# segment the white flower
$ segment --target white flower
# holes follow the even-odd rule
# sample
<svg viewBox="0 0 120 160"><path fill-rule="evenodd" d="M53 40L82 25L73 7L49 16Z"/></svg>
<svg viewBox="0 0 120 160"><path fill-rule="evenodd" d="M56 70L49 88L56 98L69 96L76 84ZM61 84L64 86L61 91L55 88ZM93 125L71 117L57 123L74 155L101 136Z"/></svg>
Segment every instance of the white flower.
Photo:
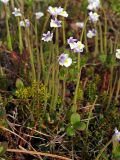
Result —
<svg viewBox="0 0 120 160"><path fill-rule="evenodd" d="M1 0L1 3L2 1L5 5L6 4L10 1L8 0Z"/></svg>
<svg viewBox="0 0 120 160"><path fill-rule="evenodd" d="M91 12L93 11L89 12L89 20L93 22L97 22L99 19L99 15L95 12Z"/></svg>
<svg viewBox="0 0 120 160"><path fill-rule="evenodd" d="M83 52L83 49L84 49L85 45L81 43L81 41L77 41L77 39L73 39L73 37L71 37L67 40L67 43L69 44L71 49L74 50L75 53L80 53L80 52ZM76 42L77 41L77 42Z"/></svg>
<svg viewBox="0 0 120 160"><path fill-rule="evenodd" d="M76 26L82 29L84 26L84 22L76 22Z"/></svg>
<svg viewBox="0 0 120 160"><path fill-rule="evenodd" d="M76 47L76 43L77 39L72 38L74 37L69 37L71 38L67 39L67 43L69 44L71 49L74 49Z"/></svg>
<svg viewBox="0 0 120 160"><path fill-rule="evenodd" d="M61 27L61 21L56 20L58 19L53 20L55 19L51 19L50 26L51 27L52 27L56 28Z"/></svg>
<svg viewBox="0 0 120 160"><path fill-rule="evenodd" d="M25 21L20 21L20 26L23 27L29 27L30 25L30 21L27 19L23 20Z"/></svg>
<svg viewBox="0 0 120 160"><path fill-rule="evenodd" d="M46 34L44 32L42 39L44 41L49 42L47 41L52 41L53 36L53 32L52 34L49 30Z"/></svg>
<svg viewBox="0 0 120 160"><path fill-rule="evenodd" d="M69 56L68 58L68 54L66 54L62 53L59 57L59 59L58 60L60 65L63 66L68 67L72 64L72 60Z"/></svg>
<svg viewBox="0 0 120 160"><path fill-rule="evenodd" d="M93 30L89 30L87 34L88 39L89 38L94 38L92 37L96 36L97 31L94 29Z"/></svg>
<svg viewBox="0 0 120 160"><path fill-rule="evenodd" d="M117 49L116 52L116 58L120 59L120 49Z"/></svg>
<svg viewBox="0 0 120 160"><path fill-rule="evenodd" d="M79 42L75 43L74 51L75 53L79 53L83 52L83 50L85 46L85 45L80 42L82 41L77 41Z"/></svg>
<svg viewBox="0 0 120 160"><path fill-rule="evenodd" d="M112 140L118 142L120 142L120 132L116 129L118 128L115 128L115 132L112 137Z"/></svg>
<svg viewBox="0 0 120 160"><path fill-rule="evenodd" d="M59 15L64 17L68 17L68 13L65 11L64 10L62 7L53 7L49 6L48 8L48 12L53 16L57 17Z"/></svg>
<svg viewBox="0 0 120 160"><path fill-rule="evenodd" d="M43 15L44 17L44 13L40 12L37 12L35 13L36 19L40 19Z"/></svg>
<svg viewBox="0 0 120 160"><path fill-rule="evenodd" d="M64 66L67 67L69 67L72 63L72 59L71 58L67 58L64 62Z"/></svg>
<svg viewBox="0 0 120 160"><path fill-rule="evenodd" d="M47 11L52 15L54 16L58 15L56 11L56 8L51 6L49 6Z"/></svg>
<svg viewBox="0 0 120 160"><path fill-rule="evenodd" d="M14 12L12 12L13 15L17 17L22 16L22 15L19 8L17 9L18 8L14 8Z"/></svg>
<svg viewBox="0 0 120 160"><path fill-rule="evenodd" d="M98 10L96 9L100 8L100 1L98 0L88 0L88 4L89 2L87 9L92 10Z"/></svg>

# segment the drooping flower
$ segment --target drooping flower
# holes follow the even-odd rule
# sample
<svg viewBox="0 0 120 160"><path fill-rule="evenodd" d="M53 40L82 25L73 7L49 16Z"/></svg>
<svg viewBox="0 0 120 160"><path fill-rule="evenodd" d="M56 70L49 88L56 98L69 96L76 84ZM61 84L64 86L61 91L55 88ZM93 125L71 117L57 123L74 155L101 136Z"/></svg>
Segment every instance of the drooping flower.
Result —
<svg viewBox="0 0 120 160"><path fill-rule="evenodd" d="M5 5L6 4L10 1L8 0L1 0L1 3L2 1Z"/></svg>
<svg viewBox="0 0 120 160"><path fill-rule="evenodd" d="M76 39L72 38L74 37L69 37L71 38L67 39L67 43L69 44L71 49L74 49L76 45L76 43L74 43L78 40Z"/></svg>
<svg viewBox="0 0 120 160"><path fill-rule="evenodd" d="M60 21L56 19L54 20L55 19L51 19L50 26L51 27L52 27L56 28L61 27L61 21Z"/></svg>
<svg viewBox="0 0 120 160"><path fill-rule="evenodd" d="M120 49L116 49L116 58L120 59Z"/></svg>
<svg viewBox="0 0 120 160"><path fill-rule="evenodd" d="M82 29L84 26L84 22L76 22L76 26Z"/></svg>
<svg viewBox="0 0 120 160"><path fill-rule="evenodd" d="M30 21L27 19L26 19L23 21L24 20L20 21L20 26L23 27L29 27L30 25Z"/></svg>
<svg viewBox="0 0 120 160"><path fill-rule="evenodd" d="M79 41L76 43L75 44L74 52L76 53L80 53L84 51L83 50L85 46L84 43L83 45L81 41Z"/></svg>
<svg viewBox="0 0 120 160"><path fill-rule="evenodd" d="M42 12L36 12L35 15L37 20L41 18L43 15L44 17L44 13Z"/></svg>
<svg viewBox="0 0 120 160"><path fill-rule="evenodd" d="M115 128L115 132L112 137L112 140L118 142L120 142L120 132L116 129L118 128Z"/></svg>
<svg viewBox="0 0 120 160"><path fill-rule="evenodd" d="M68 67L72 64L72 59L67 55L69 54L66 54L62 53L59 57L58 59L59 63L59 65L63 66Z"/></svg>
<svg viewBox="0 0 120 160"><path fill-rule="evenodd" d="M18 17L22 16L22 15L19 8L17 9L18 8L14 8L14 12L11 13L16 17Z"/></svg>
<svg viewBox="0 0 120 160"><path fill-rule="evenodd" d="M90 10L98 10L96 9L100 8L100 0L88 0L88 4L89 2L87 9Z"/></svg>
<svg viewBox="0 0 120 160"><path fill-rule="evenodd" d="M44 41L49 42L47 41L52 41L53 36L53 32L52 34L49 30L46 34L44 32L42 39Z"/></svg>
<svg viewBox="0 0 120 160"><path fill-rule="evenodd" d="M98 21L99 19L99 15L95 12L91 12L93 11L89 12L89 20L93 22L93 23Z"/></svg>
<svg viewBox="0 0 120 160"><path fill-rule="evenodd" d="M62 7L55 7L49 6L48 9L48 11L52 16L57 17L59 15L64 17L68 17L68 13L65 11L64 10Z"/></svg>
<svg viewBox="0 0 120 160"><path fill-rule="evenodd" d="M87 34L88 39L89 38L94 38L92 37L96 36L97 31L94 29L90 30L89 30Z"/></svg>

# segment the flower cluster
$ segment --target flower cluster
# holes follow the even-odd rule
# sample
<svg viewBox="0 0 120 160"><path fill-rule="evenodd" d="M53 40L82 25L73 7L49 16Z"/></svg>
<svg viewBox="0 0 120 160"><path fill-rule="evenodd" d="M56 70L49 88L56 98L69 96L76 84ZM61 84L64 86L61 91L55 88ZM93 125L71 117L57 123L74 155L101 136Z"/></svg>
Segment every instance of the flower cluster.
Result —
<svg viewBox="0 0 120 160"><path fill-rule="evenodd" d="M58 16L68 17L68 13L65 11L64 10L62 7L55 7L49 6L48 8L48 12L52 15L53 19L52 17L50 24L50 27L55 27L53 28L61 27L61 21L58 20L57 17Z"/></svg>
<svg viewBox="0 0 120 160"><path fill-rule="evenodd" d="M91 12L93 11L89 12L89 20L94 23L98 21L99 19L99 15L95 12Z"/></svg>
<svg viewBox="0 0 120 160"><path fill-rule="evenodd" d="M30 25L30 23L29 19L24 19L26 20L21 20L19 25L22 27L29 27ZM14 8L14 11L11 13L16 17L21 17L22 16L21 12L19 8ZM41 18L44 14L45 13L40 12L36 12L35 15L37 20Z"/></svg>
<svg viewBox="0 0 120 160"><path fill-rule="evenodd" d="M98 10L96 9L100 8L100 0L88 0L88 5L87 9L90 10Z"/></svg>
<svg viewBox="0 0 120 160"><path fill-rule="evenodd" d="M84 43L83 45L81 41L77 41L77 39L75 39L72 37L70 37L67 41L67 42L72 50L76 53L80 53L84 51L83 50L85 46Z"/></svg>
<svg viewBox="0 0 120 160"><path fill-rule="evenodd" d="M66 54L63 53L59 56L58 61L59 61L59 65L63 66L68 67L72 64L72 59L68 56L70 55Z"/></svg>
<svg viewBox="0 0 120 160"><path fill-rule="evenodd" d="M23 27L29 27L30 26L30 22L29 19L25 19L25 20L20 21L20 26Z"/></svg>
<svg viewBox="0 0 120 160"><path fill-rule="evenodd" d="M89 15L89 20L94 23L96 23L99 19L99 15L95 12L92 10L98 10L96 9L100 8L100 0L88 0L88 5L87 9L90 10Z"/></svg>
<svg viewBox="0 0 120 160"><path fill-rule="evenodd" d="M19 8L17 9L18 8L14 8L14 12L11 13L16 17L21 17L22 15Z"/></svg>
<svg viewBox="0 0 120 160"><path fill-rule="evenodd" d="M55 7L49 6L48 9L48 11L52 16L57 17L59 15L64 17L68 17L68 13L65 11L64 10L62 7Z"/></svg>
<svg viewBox="0 0 120 160"><path fill-rule="evenodd" d="M92 37L96 36L97 31L94 29L90 30L87 32L87 37L90 38L94 38Z"/></svg>
<svg viewBox="0 0 120 160"><path fill-rule="evenodd" d="M120 142L120 132L116 129L118 128L115 128L115 132L112 137L112 140L118 142Z"/></svg>

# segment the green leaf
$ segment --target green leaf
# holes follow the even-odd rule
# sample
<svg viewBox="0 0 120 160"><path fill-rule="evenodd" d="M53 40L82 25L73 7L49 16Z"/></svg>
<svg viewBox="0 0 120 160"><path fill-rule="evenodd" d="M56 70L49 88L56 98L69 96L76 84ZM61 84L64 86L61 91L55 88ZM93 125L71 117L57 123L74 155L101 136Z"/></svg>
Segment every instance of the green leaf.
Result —
<svg viewBox="0 0 120 160"><path fill-rule="evenodd" d="M78 122L74 124L73 123L73 127L76 129L80 129L79 128L81 124L80 120L79 122Z"/></svg>
<svg viewBox="0 0 120 160"><path fill-rule="evenodd" d="M86 129L86 123L82 122L81 121L79 128L78 129L82 131Z"/></svg>
<svg viewBox="0 0 120 160"><path fill-rule="evenodd" d="M73 113L71 116L70 121L72 125L76 125L75 124L80 122L80 115L77 113Z"/></svg>
<svg viewBox="0 0 120 160"><path fill-rule="evenodd" d="M21 79L18 78L16 81L16 87L17 89L24 88L24 85Z"/></svg>
<svg viewBox="0 0 120 160"><path fill-rule="evenodd" d="M74 126L69 126L67 129L67 135L70 136L74 136L75 135L75 131L73 127Z"/></svg>
<svg viewBox="0 0 120 160"><path fill-rule="evenodd" d="M8 147L8 143L6 142L0 142L0 156L2 156L6 151Z"/></svg>

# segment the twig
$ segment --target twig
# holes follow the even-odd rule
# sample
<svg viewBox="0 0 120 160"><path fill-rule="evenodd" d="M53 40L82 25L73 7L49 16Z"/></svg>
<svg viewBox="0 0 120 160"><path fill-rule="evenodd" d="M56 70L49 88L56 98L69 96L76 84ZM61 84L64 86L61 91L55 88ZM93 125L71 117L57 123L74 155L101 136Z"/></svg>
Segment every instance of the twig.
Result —
<svg viewBox="0 0 120 160"><path fill-rule="evenodd" d="M43 156L50 157L62 160L72 160L72 159L65 157L59 156L54 154L39 152L34 151L30 151L15 149L7 149L7 153L8 152L20 153L27 154L38 155Z"/></svg>

